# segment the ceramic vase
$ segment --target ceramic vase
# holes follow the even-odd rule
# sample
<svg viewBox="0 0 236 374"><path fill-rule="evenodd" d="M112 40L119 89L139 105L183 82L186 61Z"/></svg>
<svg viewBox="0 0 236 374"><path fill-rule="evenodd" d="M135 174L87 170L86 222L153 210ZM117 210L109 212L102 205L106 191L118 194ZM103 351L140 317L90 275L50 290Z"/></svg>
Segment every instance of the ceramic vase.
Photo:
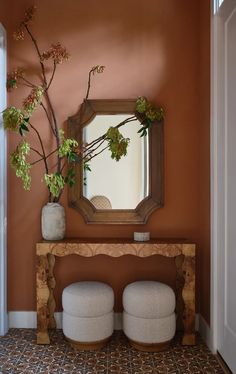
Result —
<svg viewBox="0 0 236 374"><path fill-rule="evenodd" d="M63 206L62 206L58 203L48 203L42 208L41 221L42 237L46 240L60 240L64 238L65 234L65 211Z"/></svg>

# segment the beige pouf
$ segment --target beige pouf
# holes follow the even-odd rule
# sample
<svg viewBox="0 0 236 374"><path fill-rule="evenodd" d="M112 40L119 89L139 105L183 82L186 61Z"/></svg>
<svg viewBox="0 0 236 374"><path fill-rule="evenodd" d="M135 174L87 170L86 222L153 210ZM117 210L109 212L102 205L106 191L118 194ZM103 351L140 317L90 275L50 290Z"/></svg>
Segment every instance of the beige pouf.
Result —
<svg viewBox="0 0 236 374"><path fill-rule="evenodd" d="M62 324L63 332L67 339L78 349L99 349L106 343L112 334L114 329L114 314L113 310L114 304L114 293L111 287L105 283L92 281L84 281L71 284L64 289L62 295L63 317Z"/></svg>
<svg viewBox="0 0 236 374"><path fill-rule="evenodd" d="M175 333L176 328L175 305L175 295L172 289L165 284L154 281L137 281L126 286L123 293L123 305L124 309L123 316L123 328L125 335L129 338L131 345L140 350L147 351L159 351L167 348Z"/></svg>

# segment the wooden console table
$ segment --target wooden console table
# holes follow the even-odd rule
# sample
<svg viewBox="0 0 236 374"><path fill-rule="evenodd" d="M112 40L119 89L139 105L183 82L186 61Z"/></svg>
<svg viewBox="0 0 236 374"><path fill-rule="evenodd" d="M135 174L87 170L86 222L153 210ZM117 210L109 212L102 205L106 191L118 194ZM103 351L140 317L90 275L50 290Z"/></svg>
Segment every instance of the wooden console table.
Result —
<svg viewBox="0 0 236 374"><path fill-rule="evenodd" d="M196 247L195 244L186 242L182 240L165 240L153 239L147 242L137 242L127 239L68 239L63 241L53 242L46 241L38 243L36 247L37 261L37 276L36 280L37 308L37 344L50 344L48 329L57 327L54 317L55 307L56 307L53 292L56 284L56 280L53 273L55 261L55 256L62 257L73 254L90 257L102 254L114 257L119 257L125 255L132 255L140 257L146 257L154 255L161 255L167 257L174 257L177 271L176 287L182 290L182 299L184 304L183 313L183 322L184 332L182 344L187 345L195 345L195 251Z"/></svg>

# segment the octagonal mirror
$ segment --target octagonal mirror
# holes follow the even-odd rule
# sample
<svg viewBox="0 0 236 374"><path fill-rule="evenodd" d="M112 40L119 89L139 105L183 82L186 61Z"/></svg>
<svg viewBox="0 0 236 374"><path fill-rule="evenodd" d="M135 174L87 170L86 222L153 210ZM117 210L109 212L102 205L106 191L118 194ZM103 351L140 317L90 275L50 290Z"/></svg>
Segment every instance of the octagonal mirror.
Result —
<svg viewBox="0 0 236 374"><path fill-rule="evenodd" d="M69 136L77 140L81 148L86 144L92 144L94 140L104 135L110 127L116 127L128 118L136 118L119 128L124 138L129 139L127 154L118 161L111 158L111 153L106 144L96 150L96 143L93 147L94 151L87 168L84 167L82 162L75 165L75 175L76 183L69 191L69 205L81 213L87 223L124 224L139 224L146 223L148 217L153 210L163 205L163 123L154 124L146 135L141 137L138 131L141 125L140 120L135 112L135 100L87 100L82 105L78 113L68 119L69 131Z"/></svg>

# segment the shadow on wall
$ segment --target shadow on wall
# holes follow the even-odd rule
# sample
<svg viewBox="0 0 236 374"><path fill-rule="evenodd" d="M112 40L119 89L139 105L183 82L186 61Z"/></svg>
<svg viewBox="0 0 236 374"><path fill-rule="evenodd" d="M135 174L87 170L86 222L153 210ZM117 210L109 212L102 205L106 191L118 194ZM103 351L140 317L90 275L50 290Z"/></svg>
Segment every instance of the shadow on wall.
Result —
<svg viewBox="0 0 236 374"><path fill-rule="evenodd" d="M126 2L94 1L78 1L70 0L65 3L63 0L49 2L45 1L36 1L37 10L34 27L42 49L46 49L49 42L61 41L71 53L71 60L67 66L68 76L73 76L74 80L68 79L65 90L70 89L71 95L75 94L79 103L83 97L87 81L87 72L90 67L97 64L104 64L107 68L106 72L91 92L97 97L114 97L114 85L116 89L115 97L137 97L137 89L140 94L150 94L150 90L159 90L165 81L166 58L165 54L166 50L163 29L168 30L171 26L165 24L165 15L173 11L173 4L161 4L158 8L153 1L148 8L145 2L130 0ZM12 30L19 21L24 10L23 4L13 0L14 10L11 21ZM63 67L63 74L67 69Z"/></svg>

